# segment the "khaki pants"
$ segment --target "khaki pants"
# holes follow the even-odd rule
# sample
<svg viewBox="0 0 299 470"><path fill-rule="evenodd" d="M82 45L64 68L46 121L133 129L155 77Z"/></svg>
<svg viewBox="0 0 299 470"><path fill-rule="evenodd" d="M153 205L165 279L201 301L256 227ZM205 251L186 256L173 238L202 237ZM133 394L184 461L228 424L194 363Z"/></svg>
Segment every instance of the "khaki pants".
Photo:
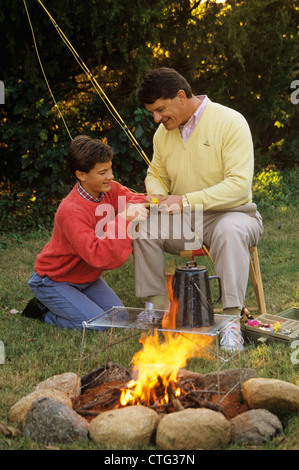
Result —
<svg viewBox="0 0 299 470"><path fill-rule="evenodd" d="M207 211L202 213L202 237L204 245L210 248L210 253L215 265L215 273L221 278L222 294L222 308L242 308L244 303L249 275L249 247L257 245L263 230L262 219L254 203L250 203L225 211ZM135 276L135 293L137 297L145 297L155 295L163 295L167 294L165 275L165 259L164 252L176 255L181 251L190 247L190 239L185 238L183 233L181 237L173 236L173 225L169 224L169 236L163 236L160 225L155 232L155 237L149 236L149 221L141 226L141 235L134 240L133 245ZM195 237L194 248L200 248L203 242ZM191 225L194 229L194 213L191 213Z"/></svg>

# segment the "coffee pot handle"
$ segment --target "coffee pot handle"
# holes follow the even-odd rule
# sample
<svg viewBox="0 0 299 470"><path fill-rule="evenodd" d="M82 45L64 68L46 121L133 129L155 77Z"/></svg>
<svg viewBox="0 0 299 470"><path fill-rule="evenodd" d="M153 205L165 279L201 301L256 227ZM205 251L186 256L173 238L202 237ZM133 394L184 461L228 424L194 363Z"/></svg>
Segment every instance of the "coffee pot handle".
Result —
<svg viewBox="0 0 299 470"><path fill-rule="evenodd" d="M217 279L218 280L219 296L217 299L218 300L212 301L212 305L214 305L218 303L221 299L222 295L221 285L221 281L219 276L209 276L209 280L213 279Z"/></svg>

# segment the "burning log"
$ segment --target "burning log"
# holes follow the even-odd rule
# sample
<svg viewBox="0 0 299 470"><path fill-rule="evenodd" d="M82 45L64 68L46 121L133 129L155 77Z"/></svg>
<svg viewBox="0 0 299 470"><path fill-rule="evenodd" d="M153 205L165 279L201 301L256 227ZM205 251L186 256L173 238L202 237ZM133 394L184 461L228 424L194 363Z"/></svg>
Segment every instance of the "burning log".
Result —
<svg viewBox="0 0 299 470"><path fill-rule="evenodd" d="M194 396L193 396L190 392L189 397L197 406L198 407L206 408L210 409L214 411L218 411L223 413L224 415L224 411L221 405L211 402L205 399L206 400L200 400Z"/></svg>
<svg viewBox="0 0 299 470"><path fill-rule="evenodd" d="M204 392L205 396L205 399L208 400L209 400L210 396L216 391L217 391L217 387L214 383L214 385L210 385L212 386L207 390Z"/></svg>
<svg viewBox="0 0 299 470"><path fill-rule="evenodd" d="M235 416L239 409L243 409L244 405L239 402L238 393L233 395L229 395L219 404L219 395L227 395L227 391L219 391L217 385L215 384L205 388L195 386L193 380L182 380L177 382L170 381L166 390L161 378L158 378L154 393L154 398L150 403L140 402L140 404L155 410L159 414L167 414L183 410L189 408L207 408L231 417ZM104 383L95 388L85 389L81 396L77 398L75 409L77 413L81 415L88 421L90 421L103 412L120 408L124 406L131 406L132 402L125 405L120 404L120 395L124 385L121 381ZM165 392L167 392L168 400L165 399ZM179 392L180 396L176 396Z"/></svg>
<svg viewBox="0 0 299 470"><path fill-rule="evenodd" d="M177 411L181 411L185 409L180 400L175 394L174 390L173 389L172 383L170 382L167 388L167 390L171 403L175 409Z"/></svg>
<svg viewBox="0 0 299 470"><path fill-rule="evenodd" d="M121 387L125 385L121 382L116 381L110 383L102 384L97 387L90 388L86 388L82 394L77 399L74 408L77 413L83 416L91 416L95 417L103 411L105 411L108 409L114 409L119 407L119 400L121 393Z"/></svg>
<svg viewBox="0 0 299 470"><path fill-rule="evenodd" d="M114 400L119 400L119 399L121 392L119 387L110 387L104 392L98 396L98 398L82 406L81 409L84 410L91 408L97 405L101 405L105 407L108 407L116 401Z"/></svg>
<svg viewBox="0 0 299 470"><path fill-rule="evenodd" d="M185 409L186 408L182 405L181 401L172 394L170 394L170 399L171 403L174 407L176 411L181 411Z"/></svg>

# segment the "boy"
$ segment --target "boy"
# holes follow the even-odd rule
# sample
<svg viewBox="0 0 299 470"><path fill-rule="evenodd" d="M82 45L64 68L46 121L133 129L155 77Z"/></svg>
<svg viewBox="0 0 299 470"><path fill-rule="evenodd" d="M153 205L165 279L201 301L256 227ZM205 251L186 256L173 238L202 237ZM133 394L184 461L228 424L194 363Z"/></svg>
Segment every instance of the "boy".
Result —
<svg viewBox="0 0 299 470"><path fill-rule="evenodd" d="M128 226L131 221L143 220L149 215L144 195L133 193L125 187L113 181L112 164L113 153L111 148L102 142L83 135L77 137L71 142L68 153L69 168L78 182L59 206L55 218L53 233L49 242L37 257L35 264L35 270L28 284L35 297L29 303L23 312L24 316L39 318L50 324L71 329L82 329L82 323L100 315L114 306L123 306L122 302L114 292L101 277L102 272L120 267L126 262L132 251L132 240L128 234Z"/></svg>

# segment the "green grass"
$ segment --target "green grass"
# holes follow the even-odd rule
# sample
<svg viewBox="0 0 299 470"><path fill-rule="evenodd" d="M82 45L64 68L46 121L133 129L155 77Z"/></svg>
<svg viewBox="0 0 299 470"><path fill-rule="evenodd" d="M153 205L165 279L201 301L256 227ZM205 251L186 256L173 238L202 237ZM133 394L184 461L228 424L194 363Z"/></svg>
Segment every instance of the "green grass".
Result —
<svg viewBox="0 0 299 470"><path fill-rule="evenodd" d="M39 382L53 375L71 371L77 373L78 369L82 339L82 332L59 329L39 322L21 317L19 313L10 313L14 309L20 312L32 296L27 283L32 272L36 256L48 239L50 234L41 231L37 233L4 235L0 239L0 300L0 339L5 345L5 363L0 366L0 422L7 424L9 411L12 405L26 394L31 392ZM268 313L276 314L299 304L298 274L298 209L290 207L278 209L270 208L263 214L265 230L259 246L259 254ZM113 333L112 341L116 343L112 348L104 349L109 345L110 337L109 333L88 332L85 339L81 375L90 372L105 363L107 359L129 367L133 355L140 347L138 335L129 339L129 333L120 330ZM292 350L289 345L274 343L258 346L251 344L246 346L241 356L241 366L254 368L259 376L286 380L299 385L298 366L291 361ZM121 269L105 273L105 278L128 307L142 307L143 303L134 296L134 279L132 257ZM259 449L299 449L299 420L297 415L289 414L282 417L285 433ZM0 449L43 449L44 447L20 435L14 438L6 437L0 433ZM214 364L200 359L192 359L188 367L203 373L214 369ZM63 449L98 449L99 447L90 442L59 447ZM169 270L173 270L175 266L185 264L182 259L167 256L167 263ZM255 298L249 281L245 305L250 306L255 304ZM232 444L227 449L242 449L242 445ZM236 367L232 362L229 367Z"/></svg>

